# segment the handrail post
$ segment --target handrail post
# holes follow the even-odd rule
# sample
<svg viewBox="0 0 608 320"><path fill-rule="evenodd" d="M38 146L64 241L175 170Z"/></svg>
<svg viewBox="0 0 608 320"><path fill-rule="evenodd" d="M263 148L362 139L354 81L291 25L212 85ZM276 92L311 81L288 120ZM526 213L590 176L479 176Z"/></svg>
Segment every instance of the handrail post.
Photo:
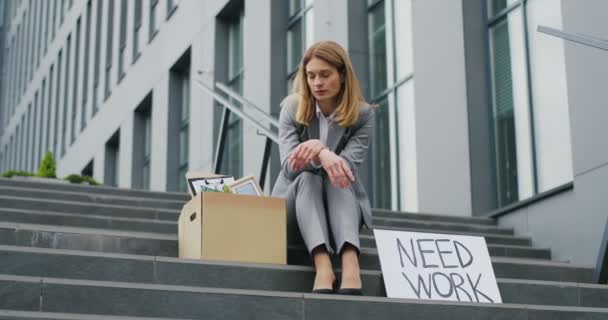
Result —
<svg viewBox="0 0 608 320"><path fill-rule="evenodd" d="M271 148L272 144L272 140L271 139L267 137L266 139L263 158L261 172L259 180L260 182L260 186L263 190L265 183L266 175L269 162Z"/></svg>
<svg viewBox="0 0 608 320"><path fill-rule="evenodd" d="M223 108L222 118L216 146L216 150L214 162L214 174L220 174L222 160L226 137L228 129L229 120L231 112L228 108Z"/></svg>

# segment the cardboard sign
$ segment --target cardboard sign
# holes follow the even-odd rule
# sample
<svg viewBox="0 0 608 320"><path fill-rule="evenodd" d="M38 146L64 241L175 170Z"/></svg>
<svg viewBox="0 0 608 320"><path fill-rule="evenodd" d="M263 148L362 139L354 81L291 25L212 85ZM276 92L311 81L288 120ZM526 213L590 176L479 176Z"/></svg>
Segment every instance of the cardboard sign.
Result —
<svg viewBox="0 0 608 320"><path fill-rule="evenodd" d="M374 233L381 265L387 296L393 298L419 299L498 303L502 302L493 270L485 239L481 237L382 230L375 229Z"/></svg>

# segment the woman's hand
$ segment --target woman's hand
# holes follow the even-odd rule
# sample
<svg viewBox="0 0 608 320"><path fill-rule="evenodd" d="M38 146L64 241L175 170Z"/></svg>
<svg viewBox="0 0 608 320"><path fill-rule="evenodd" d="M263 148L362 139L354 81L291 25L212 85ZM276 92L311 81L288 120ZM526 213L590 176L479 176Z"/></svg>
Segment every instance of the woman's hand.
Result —
<svg viewBox="0 0 608 320"><path fill-rule="evenodd" d="M322 150L327 147L320 140L316 139L312 139L298 145L291 153L288 160L289 164L293 171L297 171L303 168L316 158L320 152Z"/></svg>
<svg viewBox="0 0 608 320"><path fill-rule="evenodd" d="M324 149L320 152L318 157L320 161L323 168L324 168L328 175L331 183L336 187L344 189L350 187L351 183L355 181L354 176L347 162L341 157L332 152L328 149Z"/></svg>

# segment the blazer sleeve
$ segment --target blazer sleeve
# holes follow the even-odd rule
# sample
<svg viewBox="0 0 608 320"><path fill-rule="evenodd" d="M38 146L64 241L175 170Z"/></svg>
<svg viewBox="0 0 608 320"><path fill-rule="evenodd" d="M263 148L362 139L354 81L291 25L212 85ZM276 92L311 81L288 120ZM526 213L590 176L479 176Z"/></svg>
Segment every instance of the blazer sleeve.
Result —
<svg viewBox="0 0 608 320"><path fill-rule="evenodd" d="M361 114L361 119L354 130L340 154L340 156L346 160L349 164L354 174L366 157L373 131L375 119L375 110L367 106Z"/></svg>
<svg viewBox="0 0 608 320"><path fill-rule="evenodd" d="M297 130L297 124L295 118L295 114L297 107L297 97L289 96L281 102L281 108L279 120L278 136L279 140L279 149L281 165L281 170L287 179L294 180L302 171L309 171L318 172L318 169L315 168L310 164L301 169L296 171L292 170L287 160L292 151L302 142Z"/></svg>

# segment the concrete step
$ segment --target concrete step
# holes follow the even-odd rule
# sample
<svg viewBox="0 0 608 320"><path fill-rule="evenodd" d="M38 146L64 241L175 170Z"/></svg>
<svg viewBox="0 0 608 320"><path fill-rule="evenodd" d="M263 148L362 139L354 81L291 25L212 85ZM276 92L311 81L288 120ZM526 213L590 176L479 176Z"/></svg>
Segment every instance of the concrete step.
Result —
<svg viewBox="0 0 608 320"><path fill-rule="evenodd" d="M29 276L52 277L106 281L132 282L231 288L236 289L255 289L273 291L308 292L311 288L314 278L313 267L230 263L134 255L95 253L80 251L27 248L0 245L0 274ZM552 304L574 306L608 307L608 286L567 282L522 280L497 277L503 302L538 304ZM372 296L386 296L380 271L363 270L362 275L365 294Z"/></svg>
<svg viewBox="0 0 608 320"><path fill-rule="evenodd" d="M443 230L439 232L436 230L430 229L408 228L382 227L377 229L390 230L394 230L429 233L436 233L460 235L480 236L485 238L487 243L510 245L527 246L531 246L531 238L522 236L504 235L489 234L473 232L464 232ZM364 228L360 232L361 238L361 246L370 246L369 239L373 239L373 230L368 230Z"/></svg>
<svg viewBox="0 0 608 320"><path fill-rule="evenodd" d="M171 317L201 319L241 319L245 318L266 319L382 319L402 318L404 314L411 319L608 319L608 308L572 307L506 303L499 304L429 301L375 297L355 297L336 295L322 295L288 292L167 285L146 283L132 283L0 275L0 296L9 297L0 301L0 308L8 310L33 311L150 317Z"/></svg>
<svg viewBox="0 0 608 320"><path fill-rule="evenodd" d="M157 233L149 233L126 231L118 231L103 229L96 229L52 226L48 225L25 224L0 222L0 244L7 245L14 245L28 247L69 249L102 252L131 253L147 255L176 256L178 248L177 236Z"/></svg>
<svg viewBox="0 0 608 320"><path fill-rule="evenodd" d="M119 216L111 216L104 214L104 210L97 214L93 214L89 211L72 213L50 211L49 209L42 210L28 209L0 208L0 222L15 222L58 225L81 227L100 228L104 228L145 232L177 233L177 227L175 218L171 220L161 220L145 218L131 218ZM432 222L425 222L413 220L408 221L406 220L392 221L388 222L389 225L381 219L374 219L374 224L379 228L389 227L387 228L431 230L435 233L444 233L449 231L470 233L475 232L482 233L488 235L513 235L513 229L501 229L494 227L487 227L483 226L480 228L460 224L456 224ZM152 215L142 211L143 208L138 208L140 211L136 213L148 217ZM368 231L363 230L364 234L369 234ZM132 209L128 214L133 215ZM154 211L154 209L150 208L146 210ZM99 210L99 208L92 208Z"/></svg>
<svg viewBox="0 0 608 320"><path fill-rule="evenodd" d="M28 210L35 211L67 213L113 217L132 218L177 221L179 216L179 211L173 209L151 208L141 208L129 206L102 204L92 204L84 202L67 201L43 199L35 199L24 197L18 197L0 196L0 208Z"/></svg>
<svg viewBox="0 0 608 320"><path fill-rule="evenodd" d="M448 222L472 224L485 225L497 225L497 221L495 219L484 217L456 216L435 214L424 213L420 213L404 212L381 209L372 209L374 217L389 218L405 219L412 220L435 221Z"/></svg>
<svg viewBox="0 0 608 320"><path fill-rule="evenodd" d="M176 233L165 233L135 232L122 230L102 229L48 225L0 222L0 244L10 244L48 248L84 250L91 250L103 252L115 252L137 254L148 254L166 256L177 256L177 240ZM534 248L527 246L514 246L495 244L488 244L490 256L505 256L544 259L550 259L550 250ZM290 245L290 258L301 263L309 264L307 252L301 243ZM363 252L363 258L371 254L371 259L376 259L375 240L367 235L365 241L368 245L361 248L373 250ZM117 225L113 219L110 225ZM128 221L129 224L134 224L139 222ZM162 227L164 222L156 222Z"/></svg>
<svg viewBox="0 0 608 320"><path fill-rule="evenodd" d="M115 217L102 215L54 212L48 211L39 211L28 209L0 209L0 222L7 222L64 226L118 230L173 234L177 234L177 223L173 221L148 219Z"/></svg>
<svg viewBox="0 0 608 320"><path fill-rule="evenodd" d="M104 195L113 195L127 197L138 197L155 199L160 200L188 201L191 197L187 193L183 193L159 191L142 190L132 189L127 189L105 186L94 186L58 183L32 181L22 178L4 178L0 177L0 186L27 188L35 188L45 190L52 189L58 191L77 192L81 192Z"/></svg>
<svg viewBox="0 0 608 320"><path fill-rule="evenodd" d="M25 247L78 250L146 255L153 255L171 257L177 257L177 240L175 236L171 236L156 234L130 233L107 231L96 234L90 234L91 230L71 228L61 229L53 227L30 225L18 229L13 226L9 227L0 225L0 244ZM571 265L538 258L521 258L492 256L491 260L495 262L496 273L504 277L549 280L565 280L560 276L564 272L581 273L579 278L571 278L585 282L591 279L590 271L586 268L576 268L572 269ZM360 264L362 268L367 269L380 270L380 265L376 250L369 248L361 248ZM311 265L307 251L301 246L289 246L288 255L289 263L295 265ZM92 230L96 233L100 230Z"/></svg>
<svg viewBox="0 0 608 320"><path fill-rule="evenodd" d="M115 195L108 195L88 192L63 191L59 191L51 189L27 188L12 187L0 185L0 196L9 197L31 198L35 199L64 201L77 202L81 202L89 204L103 204L138 207L170 209L179 211L186 202L181 200L166 200L151 198L134 197Z"/></svg>
<svg viewBox="0 0 608 320"><path fill-rule="evenodd" d="M30 311L0 310L0 320L77 320L183 320L185 319L171 318L147 317L132 317L118 316L96 315L77 313L64 313L50 312Z"/></svg>
<svg viewBox="0 0 608 320"><path fill-rule="evenodd" d="M418 219L409 219L401 218L397 219L395 218L388 219L375 217L373 220L373 227L381 229L385 227L396 228L411 228L444 231L454 231L469 232L489 234L512 235L514 234L513 228L507 228L488 225L483 225L457 222L448 222L433 220L426 221Z"/></svg>

